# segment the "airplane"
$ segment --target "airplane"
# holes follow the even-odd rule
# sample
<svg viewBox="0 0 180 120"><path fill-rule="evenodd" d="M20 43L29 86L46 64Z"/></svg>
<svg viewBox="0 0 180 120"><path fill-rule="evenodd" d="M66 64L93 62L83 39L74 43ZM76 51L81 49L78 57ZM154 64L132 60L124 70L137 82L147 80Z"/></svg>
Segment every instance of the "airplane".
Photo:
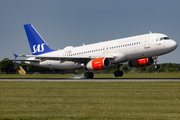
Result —
<svg viewBox="0 0 180 120"><path fill-rule="evenodd" d="M74 46L68 46L61 50L55 50L51 49L36 30L31 24L25 24L24 26L29 43L32 55L18 55L14 54L15 58L13 61L25 61L25 63L36 66L53 69L62 69L66 70L75 69L73 70L80 69L84 69L88 71L84 75L86 78L91 79L94 77L93 70L99 70L108 69L111 65L116 64L118 69L114 73L114 77L123 77L123 71L119 70L122 64L128 62L130 67L143 67L148 66L154 64L156 69L160 68L160 64L157 64L157 60L158 56L166 54L176 49L177 47L177 43L164 34L158 33L152 33L140 35L119 39L96 43L87 45L83 44L82 46L72 47ZM28 57L27 59L23 60L16 59L18 57Z"/></svg>

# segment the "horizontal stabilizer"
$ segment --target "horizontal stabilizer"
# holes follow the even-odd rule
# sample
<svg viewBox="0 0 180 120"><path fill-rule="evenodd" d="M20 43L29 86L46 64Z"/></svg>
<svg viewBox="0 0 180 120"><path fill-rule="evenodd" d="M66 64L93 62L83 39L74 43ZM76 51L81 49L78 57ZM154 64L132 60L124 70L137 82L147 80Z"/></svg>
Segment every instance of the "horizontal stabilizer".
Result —
<svg viewBox="0 0 180 120"><path fill-rule="evenodd" d="M18 56L19 55L13 54L15 56L15 60Z"/></svg>

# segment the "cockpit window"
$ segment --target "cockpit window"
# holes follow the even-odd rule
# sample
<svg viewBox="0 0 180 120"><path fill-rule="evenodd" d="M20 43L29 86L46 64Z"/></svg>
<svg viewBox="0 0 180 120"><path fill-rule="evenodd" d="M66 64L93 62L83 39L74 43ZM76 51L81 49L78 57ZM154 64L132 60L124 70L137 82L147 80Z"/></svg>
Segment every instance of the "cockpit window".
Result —
<svg viewBox="0 0 180 120"><path fill-rule="evenodd" d="M160 41L164 39L162 38L160 38Z"/></svg>
<svg viewBox="0 0 180 120"><path fill-rule="evenodd" d="M161 36L160 41L163 40L169 40L169 38L167 37L162 37Z"/></svg>
<svg viewBox="0 0 180 120"><path fill-rule="evenodd" d="M164 40L169 40L169 38L167 37L163 37Z"/></svg>

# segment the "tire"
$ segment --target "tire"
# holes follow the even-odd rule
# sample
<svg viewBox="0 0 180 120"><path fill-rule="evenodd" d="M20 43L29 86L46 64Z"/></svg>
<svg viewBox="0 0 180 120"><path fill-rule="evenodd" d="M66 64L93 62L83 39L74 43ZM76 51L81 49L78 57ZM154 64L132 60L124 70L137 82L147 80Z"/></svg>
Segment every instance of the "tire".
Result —
<svg viewBox="0 0 180 120"><path fill-rule="evenodd" d="M161 68L160 67L159 63L157 66L157 69Z"/></svg>
<svg viewBox="0 0 180 120"><path fill-rule="evenodd" d="M114 74L115 77L118 77L119 76L119 72L117 71L115 71Z"/></svg>
<svg viewBox="0 0 180 120"><path fill-rule="evenodd" d="M118 72L118 76L121 77L123 76L123 71L119 70Z"/></svg>
<svg viewBox="0 0 180 120"><path fill-rule="evenodd" d="M92 79L93 79L94 75L93 72L89 72L89 76L90 74L89 78Z"/></svg>
<svg viewBox="0 0 180 120"><path fill-rule="evenodd" d="M83 75L88 79L93 79L94 75L92 72L87 72Z"/></svg>
<svg viewBox="0 0 180 120"><path fill-rule="evenodd" d="M88 79L89 79L89 73L87 72L83 75Z"/></svg>
<svg viewBox="0 0 180 120"><path fill-rule="evenodd" d="M158 63L156 66L155 64L155 69L159 69L160 67L160 65Z"/></svg>

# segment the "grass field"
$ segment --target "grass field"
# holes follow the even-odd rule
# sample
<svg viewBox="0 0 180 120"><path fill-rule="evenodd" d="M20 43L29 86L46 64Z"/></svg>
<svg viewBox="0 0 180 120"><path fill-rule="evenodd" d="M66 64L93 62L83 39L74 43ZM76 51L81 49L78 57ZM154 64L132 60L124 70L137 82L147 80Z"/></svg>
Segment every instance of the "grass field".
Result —
<svg viewBox="0 0 180 120"><path fill-rule="evenodd" d="M14 74L0 74L0 78L70 78L76 76L73 74L28 74L24 75ZM124 76L122 77L117 77L120 78L180 78L180 73L178 72L176 73L134 73L124 74ZM117 78L115 77L114 77L113 73L111 74L94 74L94 78ZM79 74L79 76L83 76L83 74Z"/></svg>
<svg viewBox="0 0 180 120"><path fill-rule="evenodd" d="M53 119L62 120L113 120L122 119L145 120L150 120L148 119L157 120L180 120L180 82L10 82L4 81L6 82L0 82L0 119L7 120L42 120L49 120Z"/></svg>

